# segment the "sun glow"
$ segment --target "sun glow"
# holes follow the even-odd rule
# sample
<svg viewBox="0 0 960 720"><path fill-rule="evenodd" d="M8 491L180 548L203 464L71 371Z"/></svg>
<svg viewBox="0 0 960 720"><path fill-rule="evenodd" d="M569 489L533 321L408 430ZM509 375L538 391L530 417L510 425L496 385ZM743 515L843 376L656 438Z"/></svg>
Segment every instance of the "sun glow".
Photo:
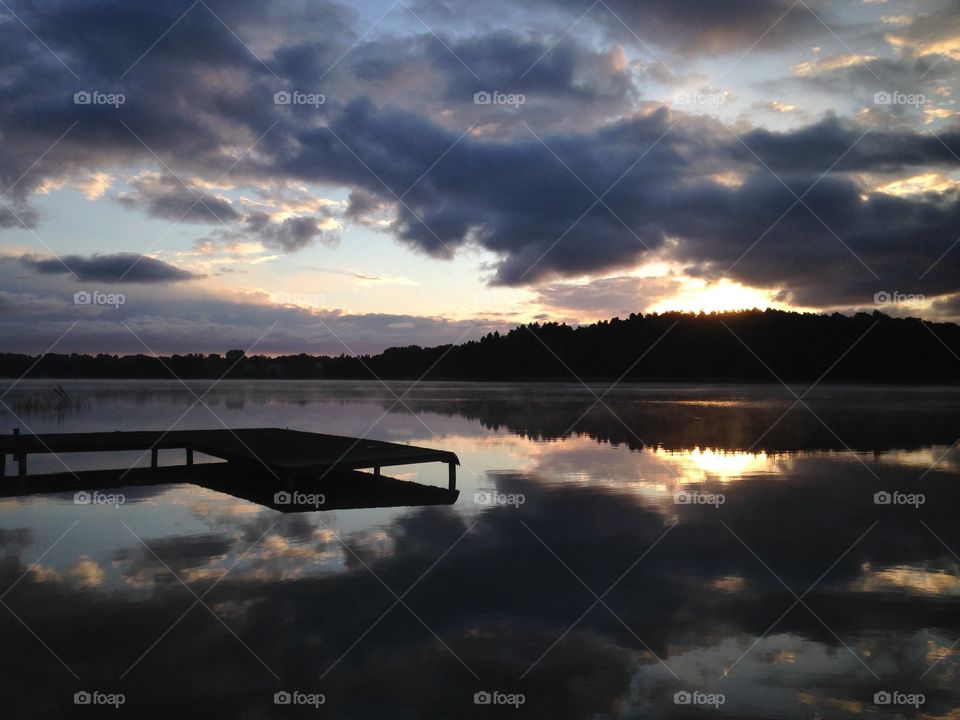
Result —
<svg viewBox="0 0 960 720"><path fill-rule="evenodd" d="M773 466L772 459L764 452L721 451L708 448L704 449L697 448L693 450L682 452L659 450L655 453L657 457L676 463L683 467L683 479L688 482L701 482L706 479L716 479L722 482L737 479L745 475L772 471Z"/></svg>
<svg viewBox="0 0 960 720"><path fill-rule="evenodd" d="M757 308L777 307L781 305L773 300L771 292L755 289L727 280L710 283L700 280L688 280L680 291L673 295L659 300L653 305L647 308L647 312L681 311L686 312L715 312Z"/></svg>
<svg viewBox="0 0 960 720"><path fill-rule="evenodd" d="M920 194L928 192L934 192L941 193L956 188L960 183L947 175L934 171L892 181L877 187L877 191L887 194L900 196Z"/></svg>

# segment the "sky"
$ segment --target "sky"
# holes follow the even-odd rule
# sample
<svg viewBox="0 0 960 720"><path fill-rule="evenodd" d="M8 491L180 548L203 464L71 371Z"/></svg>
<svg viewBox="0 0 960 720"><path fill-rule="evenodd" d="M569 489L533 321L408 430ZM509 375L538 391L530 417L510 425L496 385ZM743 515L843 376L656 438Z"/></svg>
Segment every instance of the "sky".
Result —
<svg viewBox="0 0 960 720"><path fill-rule="evenodd" d="M0 352L208 353L241 348L252 354L377 352L393 345L446 345L540 319L582 324L637 312L779 308L821 312L872 312L960 320L960 87L960 5L946 0L758 0L639 2L628 0L401 0L344 4L322 0L104 0L89 2L4 0L0 18Z"/></svg>

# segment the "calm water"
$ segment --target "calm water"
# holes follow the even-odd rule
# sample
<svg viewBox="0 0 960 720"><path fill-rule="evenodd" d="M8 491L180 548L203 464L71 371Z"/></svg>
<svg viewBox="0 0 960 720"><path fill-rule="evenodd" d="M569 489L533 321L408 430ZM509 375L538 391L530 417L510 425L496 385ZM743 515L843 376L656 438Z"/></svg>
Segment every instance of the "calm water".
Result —
<svg viewBox="0 0 960 720"><path fill-rule="evenodd" d="M784 388L759 386L622 386L597 400L584 386L557 384L420 384L408 392L407 383L221 382L196 406L194 396L178 383L64 381L71 402L59 403L50 383L24 381L2 399L0 428L26 432L277 426L406 442L453 450L460 455L460 498L454 505L287 514L187 483L121 489L123 504L76 504L72 493L0 499L0 717L31 718L96 715L150 717L184 713L230 718L311 717L360 718L959 717L960 660L952 651L960 636L959 452L960 394L957 390L817 388L799 404ZM31 458L31 472L146 464L134 455ZM445 466L385 470L394 477L445 486ZM76 707L73 694L87 691L96 703L124 700L122 706ZM292 705L275 705L275 692L291 692ZM891 504L876 503L877 492L890 492ZM188 384L200 395L211 383ZM182 463L172 451L161 463Z"/></svg>

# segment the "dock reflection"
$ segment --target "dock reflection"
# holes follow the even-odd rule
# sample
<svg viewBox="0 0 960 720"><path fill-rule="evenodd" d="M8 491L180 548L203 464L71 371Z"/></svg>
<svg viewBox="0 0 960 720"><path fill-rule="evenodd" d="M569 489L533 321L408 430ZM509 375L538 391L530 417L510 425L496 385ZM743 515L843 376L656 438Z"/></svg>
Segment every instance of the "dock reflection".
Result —
<svg viewBox="0 0 960 720"><path fill-rule="evenodd" d="M131 488L156 488L160 490L169 485L186 483L211 490L285 513L317 512L344 509L406 507L453 504L459 496L459 491L358 471L339 471L312 478L278 479L266 473L221 462L187 466L82 471L33 475L22 478L7 477L0 485L0 498L72 493L82 502L96 492L104 493Z"/></svg>

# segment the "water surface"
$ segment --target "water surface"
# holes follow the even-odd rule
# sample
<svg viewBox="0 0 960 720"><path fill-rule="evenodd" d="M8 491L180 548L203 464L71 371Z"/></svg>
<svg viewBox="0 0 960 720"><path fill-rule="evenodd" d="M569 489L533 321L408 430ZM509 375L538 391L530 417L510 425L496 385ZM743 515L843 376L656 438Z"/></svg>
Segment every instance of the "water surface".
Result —
<svg viewBox="0 0 960 720"><path fill-rule="evenodd" d="M63 381L71 401L60 402L51 383L25 380L2 397L0 428L29 432L272 426L375 438L454 450L462 458L455 505L286 514L191 484L121 488L122 504L77 504L72 493L0 499L0 633L3 717L68 717L80 713L164 717L193 708L215 717L464 718L499 716L549 718L712 717L787 718L960 717L955 646L960 636L958 490L960 392L939 388L804 388L721 386L518 384L315 382L105 381ZM31 473L148 464L149 458L128 454L31 458ZM445 486L446 467L439 465L384 469L394 477ZM77 708L77 692L123 693L123 707ZM297 692L326 701L320 707L275 705L277 691ZM476 705L477 692L520 705ZM182 456L161 452L161 464L181 464Z"/></svg>

